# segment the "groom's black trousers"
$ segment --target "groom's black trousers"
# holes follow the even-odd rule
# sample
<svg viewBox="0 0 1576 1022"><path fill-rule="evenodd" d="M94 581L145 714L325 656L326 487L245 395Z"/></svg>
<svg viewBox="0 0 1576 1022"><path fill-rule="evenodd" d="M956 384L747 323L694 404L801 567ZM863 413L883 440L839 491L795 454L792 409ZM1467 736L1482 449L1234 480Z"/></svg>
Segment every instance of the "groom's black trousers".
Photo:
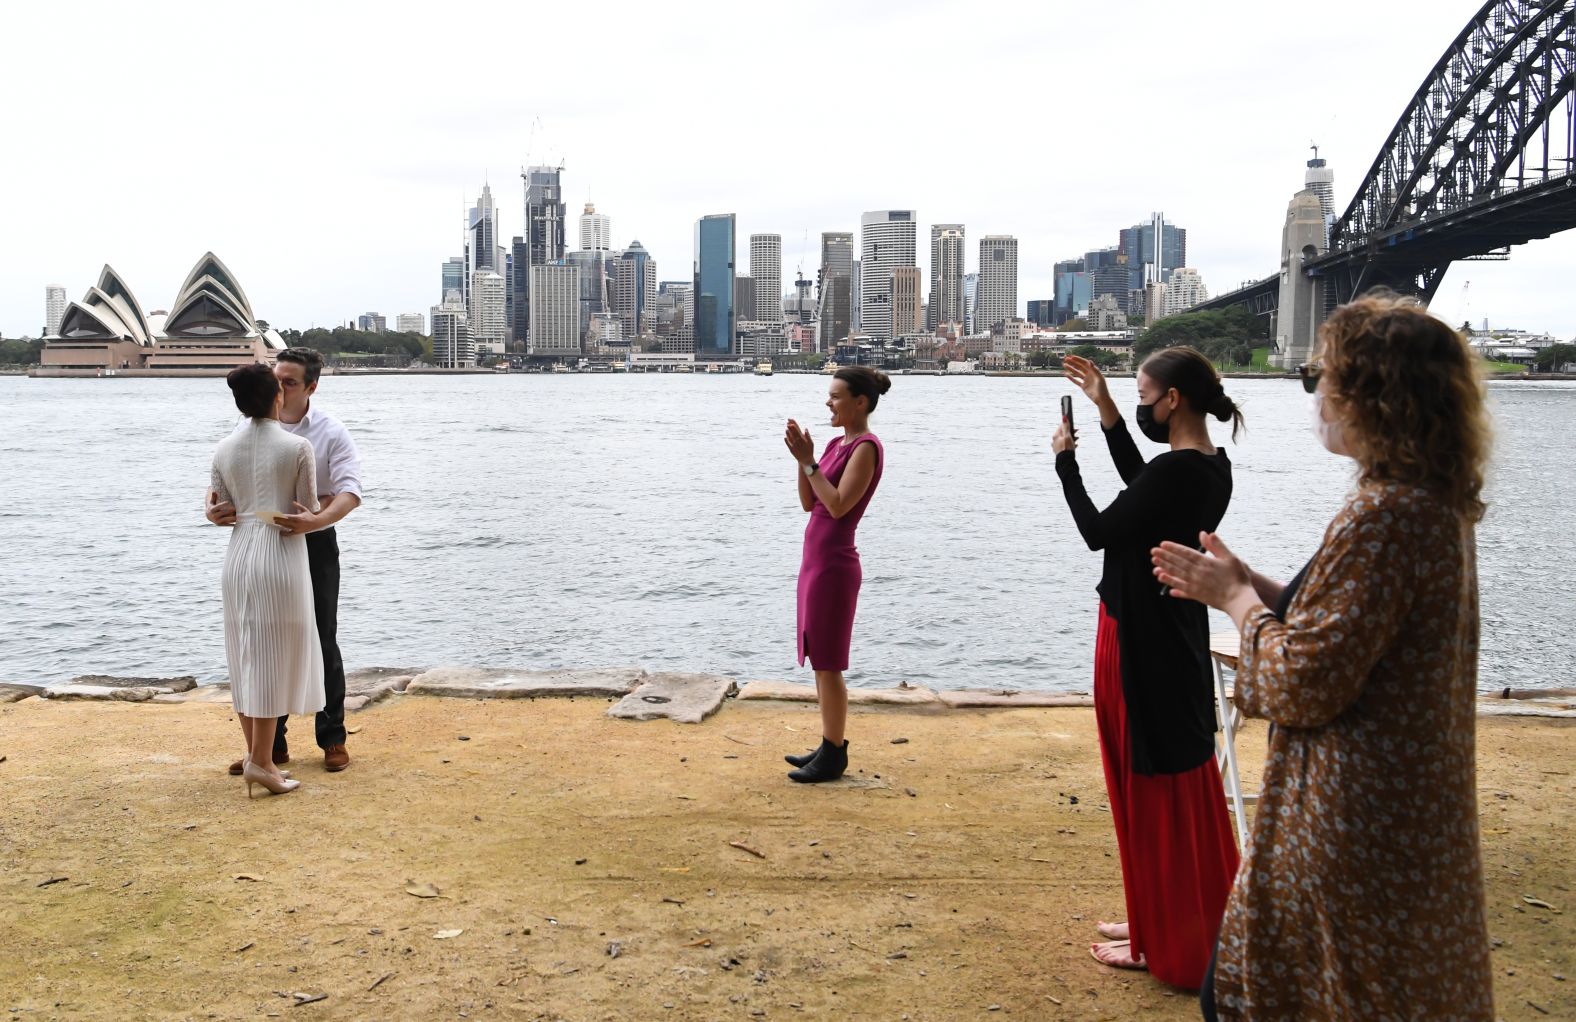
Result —
<svg viewBox="0 0 1576 1022"><path fill-rule="evenodd" d="M345 743L344 710L346 683L342 660L337 641L337 608L340 584L340 566L336 530L331 528L307 534L306 539L316 625L323 655L325 707L316 714L316 743L322 749ZM286 750L286 717L279 717L274 744L274 756L281 759Z"/></svg>

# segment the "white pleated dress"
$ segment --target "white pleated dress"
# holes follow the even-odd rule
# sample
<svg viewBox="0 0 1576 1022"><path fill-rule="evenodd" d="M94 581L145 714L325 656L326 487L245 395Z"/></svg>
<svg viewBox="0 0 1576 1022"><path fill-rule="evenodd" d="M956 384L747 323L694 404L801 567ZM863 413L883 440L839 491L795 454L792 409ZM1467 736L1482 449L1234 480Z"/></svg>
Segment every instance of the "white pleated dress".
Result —
<svg viewBox="0 0 1576 1022"><path fill-rule="evenodd" d="M250 419L220 443L213 462L212 485L220 499L232 502L238 515L228 546L223 572L224 629L233 705L237 713L253 718L318 712L325 704L322 655L315 622L312 585L304 534L287 535L257 517L255 511L293 513L292 500L316 511L318 507L314 452L307 439L289 434L273 419Z"/></svg>

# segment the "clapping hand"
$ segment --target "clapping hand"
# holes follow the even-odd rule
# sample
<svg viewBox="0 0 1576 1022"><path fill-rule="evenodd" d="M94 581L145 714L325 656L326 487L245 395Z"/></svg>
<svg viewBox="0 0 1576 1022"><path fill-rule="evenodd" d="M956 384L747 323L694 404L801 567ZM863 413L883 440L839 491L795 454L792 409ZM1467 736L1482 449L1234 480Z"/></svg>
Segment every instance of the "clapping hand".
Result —
<svg viewBox="0 0 1576 1022"><path fill-rule="evenodd" d="M1251 571L1246 563L1237 557L1215 533L1200 533L1200 541L1205 553L1168 541L1152 549L1153 573L1160 582L1169 587L1171 596L1183 599L1192 599L1212 607L1230 612L1233 604L1245 597L1255 598Z"/></svg>
<svg viewBox="0 0 1576 1022"><path fill-rule="evenodd" d="M810 465L814 460L814 442L808 431L800 427L794 419L788 419L785 433L785 444L796 461L803 465Z"/></svg>

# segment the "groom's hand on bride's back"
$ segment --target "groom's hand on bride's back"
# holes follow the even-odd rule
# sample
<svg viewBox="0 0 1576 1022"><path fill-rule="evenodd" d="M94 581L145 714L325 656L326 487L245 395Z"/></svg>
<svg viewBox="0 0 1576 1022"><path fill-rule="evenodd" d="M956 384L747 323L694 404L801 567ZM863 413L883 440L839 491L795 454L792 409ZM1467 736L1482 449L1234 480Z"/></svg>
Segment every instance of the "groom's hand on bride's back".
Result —
<svg viewBox="0 0 1576 1022"><path fill-rule="evenodd" d="M217 492L210 490L207 496L206 517L213 524L221 526L234 526L237 519L236 511L233 504L227 501L220 501Z"/></svg>

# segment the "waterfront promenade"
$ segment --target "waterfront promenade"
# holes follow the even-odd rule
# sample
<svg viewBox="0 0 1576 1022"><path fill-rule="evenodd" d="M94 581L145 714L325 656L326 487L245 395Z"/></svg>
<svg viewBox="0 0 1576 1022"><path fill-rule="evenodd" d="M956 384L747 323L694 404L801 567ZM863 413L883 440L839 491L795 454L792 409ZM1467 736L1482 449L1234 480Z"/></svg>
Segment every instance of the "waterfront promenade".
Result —
<svg viewBox="0 0 1576 1022"><path fill-rule="evenodd" d="M1196 999L1089 959L1094 920L1121 916L1121 884L1090 709L940 710L855 706L849 728L863 771L834 786L791 786L779 756L814 744L813 704L733 700L699 726L608 719L606 699L477 700L397 695L351 716L354 768L327 776L312 748L295 749L300 793L248 802L241 782L223 773L239 739L227 704L23 701L0 706L0 885L0 1004L12 1019L277 1018L762 1019L1196 1019ZM1505 1019L1573 1017L1576 937L1569 864L1576 837L1570 721L1486 717L1479 720L1479 790L1498 1014ZM1256 786L1265 733L1255 721L1238 738L1249 791Z"/></svg>

